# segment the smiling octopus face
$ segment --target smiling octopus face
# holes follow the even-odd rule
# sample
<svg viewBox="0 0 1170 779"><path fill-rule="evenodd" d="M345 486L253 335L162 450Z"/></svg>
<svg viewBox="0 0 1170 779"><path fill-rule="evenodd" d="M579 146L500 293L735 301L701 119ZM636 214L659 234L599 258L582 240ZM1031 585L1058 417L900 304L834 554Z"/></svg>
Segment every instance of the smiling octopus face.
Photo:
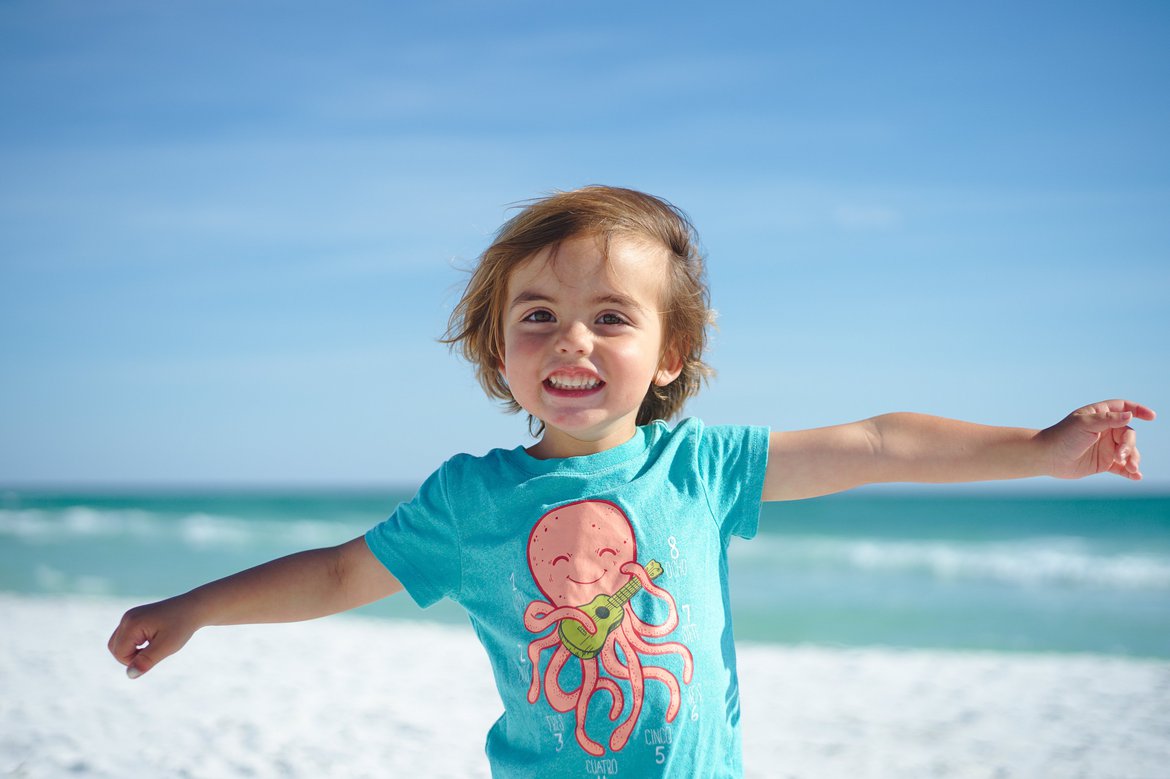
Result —
<svg viewBox="0 0 1170 779"><path fill-rule="evenodd" d="M606 501L581 501L552 510L542 517L531 532L528 545L528 561L534 582L554 606L581 606L600 594L613 594L629 581L629 575L620 572L621 565L636 560L636 545L631 525L622 511L615 505Z"/></svg>

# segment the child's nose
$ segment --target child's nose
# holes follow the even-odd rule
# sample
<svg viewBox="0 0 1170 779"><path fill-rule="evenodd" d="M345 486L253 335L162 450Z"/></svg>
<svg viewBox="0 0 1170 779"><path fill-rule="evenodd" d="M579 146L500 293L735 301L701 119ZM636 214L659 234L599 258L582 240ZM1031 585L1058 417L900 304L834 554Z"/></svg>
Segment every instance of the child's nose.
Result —
<svg viewBox="0 0 1170 779"><path fill-rule="evenodd" d="M589 328L582 322L572 322L562 329L560 337L557 344L557 348L560 353L574 353L587 354L591 350L592 334Z"/></svg>

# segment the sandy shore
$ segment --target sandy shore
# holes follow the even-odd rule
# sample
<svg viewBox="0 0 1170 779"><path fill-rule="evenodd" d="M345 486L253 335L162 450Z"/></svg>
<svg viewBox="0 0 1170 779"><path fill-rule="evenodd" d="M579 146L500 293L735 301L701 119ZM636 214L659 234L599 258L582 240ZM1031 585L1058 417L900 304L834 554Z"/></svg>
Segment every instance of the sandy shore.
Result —
<svg viewBox="0 0 1170 779"><path fill-rule="evenodd" d="M487 777L482 739L500 710L486 660L468 629L343 617L303 624L212 629L200 632L186 649L144 679L130 682L106 653L105 642L126 604L121 602L0 597L0 777L385 777ZM744 644L741 648L745 761L748 777L997 777L1115 777L1127 779L1165 778L1170 760L1170 663L1109 658L786 648ZM425 648L438 636L446 649L441 655Z"/></svg>

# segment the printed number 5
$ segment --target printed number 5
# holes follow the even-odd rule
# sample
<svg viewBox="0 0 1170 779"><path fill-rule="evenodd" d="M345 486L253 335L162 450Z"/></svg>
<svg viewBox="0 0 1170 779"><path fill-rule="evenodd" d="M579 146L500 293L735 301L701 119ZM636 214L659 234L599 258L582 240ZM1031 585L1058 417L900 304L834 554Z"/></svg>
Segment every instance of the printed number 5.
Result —
<svg viewBox="0 0 1170 779"><path fill-rule="evenodd" d="M656 764L662 765L665 761L665 747L661 745L656 747Z"/></svg>

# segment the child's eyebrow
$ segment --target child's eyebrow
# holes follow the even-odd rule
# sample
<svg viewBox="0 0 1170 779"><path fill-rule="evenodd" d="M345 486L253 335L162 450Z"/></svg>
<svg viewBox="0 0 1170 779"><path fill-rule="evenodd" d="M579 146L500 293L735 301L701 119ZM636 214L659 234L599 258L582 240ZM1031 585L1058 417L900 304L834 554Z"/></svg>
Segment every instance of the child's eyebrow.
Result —
<svg viewBox="0 0 1170 779"><path fill-rule="evenodd" d="M609 304L624 308L630 308L643 311L647 309L635 299L617 292L612 292L595 297L591 302L595 305L600 304ZM546 303L553 304L557 302L553 296L537 290L523 290L511 301L511 307L535 303Z"/></svg>
<svg viewBox="0 0 1170 779"><path fill-rule="evenodd" d="M549 303L553 302L552 298L542 293L535 291L530 291L526 290L519 293L512 301L510 305L512 307L538 302L543 303Z"/></svg>

